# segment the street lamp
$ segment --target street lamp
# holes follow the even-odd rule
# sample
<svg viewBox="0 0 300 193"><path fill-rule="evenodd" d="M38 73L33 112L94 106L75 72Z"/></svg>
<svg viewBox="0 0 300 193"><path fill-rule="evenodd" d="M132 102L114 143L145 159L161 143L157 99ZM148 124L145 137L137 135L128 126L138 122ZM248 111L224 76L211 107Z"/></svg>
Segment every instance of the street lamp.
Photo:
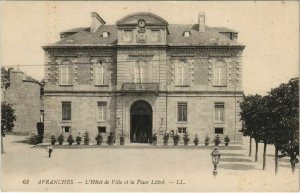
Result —
<svg viewBox="0 0 300 193"><path fill-rule="evenodd" d="M214 165L214 168L213 175L216 176L218 172L217 171L217 165L219 162L221 154L220 153L217 149L217 147L215 147L211 154L212 158L212 161Z"/></svg>

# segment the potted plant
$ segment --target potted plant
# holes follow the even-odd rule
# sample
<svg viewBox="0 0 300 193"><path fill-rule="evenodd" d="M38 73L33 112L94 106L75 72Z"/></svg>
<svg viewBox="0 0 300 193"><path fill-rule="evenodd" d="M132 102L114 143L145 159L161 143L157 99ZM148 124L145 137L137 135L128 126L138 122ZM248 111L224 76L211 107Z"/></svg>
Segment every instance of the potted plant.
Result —
<svg viewBox="0 0 300 193"><path fill-rule="evenodd" d="M230 141L230 139L227 134L224 139L225 145L226 146L228 146Z"/></svg>
<svg viewBox="0 0 300 193"><path fill-rule="evenodd" d="M89 134L87 130L84 134L83 138L84 140L84 145L89 145L89 143L90 139Z"/></svg>
<svg viewBox="0 0 300 193"><path fill-rule="evenodd" d="M180 139L180 137L177 133L173 136L174 146L177 146Z"/></svg>
<svg viewBox="0 0 300 193"><path fill-rule="evenodd" d="M74 141L74 139L72 135L73 134L70 134L67 139L67 140L70 146L71 145L72 145Z"/></svg>
<svg viewBox="0 0 300 193"><path fill-rule="evenodd" d="M199 142L199 139L196 133L193 143L194 141L195 146L198 146Z"/></svg>
<svg viewBox="0 0 300 193"><path fill-rule="evenodd" d="M163 136L163 142L166 147L168 145L169 135L166 131Z"/></svg>
<svg viewBox="0 0 300 193"><path fill-rule="evenodd" d="M53 134L51 137L51 145L55 145L56 141L56 138Z"/></svg>
<svg viewBox="0 0 300 193"><path fill-rule="evenodd" d="M210 138L207 133L207 136L205 138L205 146L208 146L210 141Z"/></svg>
<svg viewBox="0 0 300 193"><path fill-rule="evenodd" d="M126 135L122 134L120 136L120 145L124 145L125 143L125 136Z"/></svg>
<svg viewBox="0 0 300 193"><path fill-rule="evenodd" d="M113 145L114 141L113 134L111 131L108 136L107 143L109 145Z"/></svg>
<svg viewBox="0 0 300 193"><path fill-rule="evenodd" d="M98 133L95 139L97 143L97 145L102 145L103 139L102 135L99 133Z"/></svg>
<svg viewBox="0 0 300 193"><path fill-rule="evenodd" d="M151 141L153 145L157 145L157 135L155 132L152 136Z"/></svg>
<svg viewBox="0 0 300 193"><path fill-rule="evenodd" d="M189 135L186 131L186 134L185 132L183 137L184 145L187 146L188 146L188 142L190 141Z"/></svg>
<svg viewBox="0 0 300 193"><path fill-rule="evenodd" d="M82 140L82 138L79 134L76 138L76 141L77 145L81 145L80 144Z"/></svg>
<svg viewBox="0 0 300 193"><path fill-rule="evenodd" d="M221 141L219 135L217 134L214 139L215 146L218 146L219 145Z"/></svg>
<svg viewBox="0 0 300 193"><path fill-rule="evenodd" d="M57 139L59 143L59 145L62 145L64 140L64 135L62 134L60 134Z"/></svg>

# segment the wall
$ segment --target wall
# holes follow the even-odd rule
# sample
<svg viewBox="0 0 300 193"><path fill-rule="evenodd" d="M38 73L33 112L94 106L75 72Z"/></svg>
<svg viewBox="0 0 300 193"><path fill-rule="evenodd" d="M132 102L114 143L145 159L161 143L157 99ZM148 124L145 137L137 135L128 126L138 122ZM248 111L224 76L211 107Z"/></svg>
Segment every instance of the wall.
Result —
<svg viewBox="0 0 300 193"><path fill-rule="evenodd" d="M10 81L10 86L6 89L5 94L5 102L12 104L15 111L16 117L15 126L13 132L26 134L33 133L37 134L36 123L40 121L40 110L41 106L40 97L40 86L38 83L29 81L23 81L24 75L22 72L11 72Z"/></svg>

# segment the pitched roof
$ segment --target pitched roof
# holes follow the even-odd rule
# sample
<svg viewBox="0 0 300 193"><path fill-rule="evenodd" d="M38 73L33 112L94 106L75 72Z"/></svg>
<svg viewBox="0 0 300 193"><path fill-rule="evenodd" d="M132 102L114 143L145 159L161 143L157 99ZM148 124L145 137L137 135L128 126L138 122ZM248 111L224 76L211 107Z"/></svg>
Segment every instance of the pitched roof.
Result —
<svg viewBox="0 0 300 193"><path fill-rule="evenodd" d="M221 27L211 27L205 26L205 32L199 32L198 30L199 24L168 24L169 33L167 36L167 45L174 46L184 46L197 45L201 46L214 45L236 45L238 44L227 37L220 33L226 30L231 32L235 31L227 28ZM72 32L78 30L78 32L63 39L53 44L47 46L53 47L62 46L112 46L117 45L117 25L103 25L94 33L90 32L89 28L76 28L68 31ZM185 31L190 31L190 37L184 37L183 34ZM109 37L102 37L102 33L105 31L109 33Z"/></svg>
<svg viewBox="0 0 300 193"><path fill-rule="evenodd" d="M59 34L66 33L75 33L85 30L89 30L89 28L85 27L80 27L76 28L73 28L62 32Z"/></svg>
<svg viewBox="0 0 300 193"><path fill-rule="evenodd" d="M238 33L238 31L225 27L213 27L216 31L221 32L229 32Z"/></svg>

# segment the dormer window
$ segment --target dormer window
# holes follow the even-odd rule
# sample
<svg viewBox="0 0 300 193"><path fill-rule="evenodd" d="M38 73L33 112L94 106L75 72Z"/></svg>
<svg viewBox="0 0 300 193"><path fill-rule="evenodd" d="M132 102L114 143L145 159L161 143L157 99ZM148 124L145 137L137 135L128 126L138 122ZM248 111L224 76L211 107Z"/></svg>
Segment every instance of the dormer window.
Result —
<svg viewBox="0 0 300 193"><path fill-rule="evenodd" d="M105 31L103 32L102 33L102 37L106 37L105 38L109 36L109 32Z"/></svg>
<svg viewBox="0 0 300 193"><path fill-rule="evenodd" d="M185 31L183 35L185 37L190 37L190 31Z"/></svg>

